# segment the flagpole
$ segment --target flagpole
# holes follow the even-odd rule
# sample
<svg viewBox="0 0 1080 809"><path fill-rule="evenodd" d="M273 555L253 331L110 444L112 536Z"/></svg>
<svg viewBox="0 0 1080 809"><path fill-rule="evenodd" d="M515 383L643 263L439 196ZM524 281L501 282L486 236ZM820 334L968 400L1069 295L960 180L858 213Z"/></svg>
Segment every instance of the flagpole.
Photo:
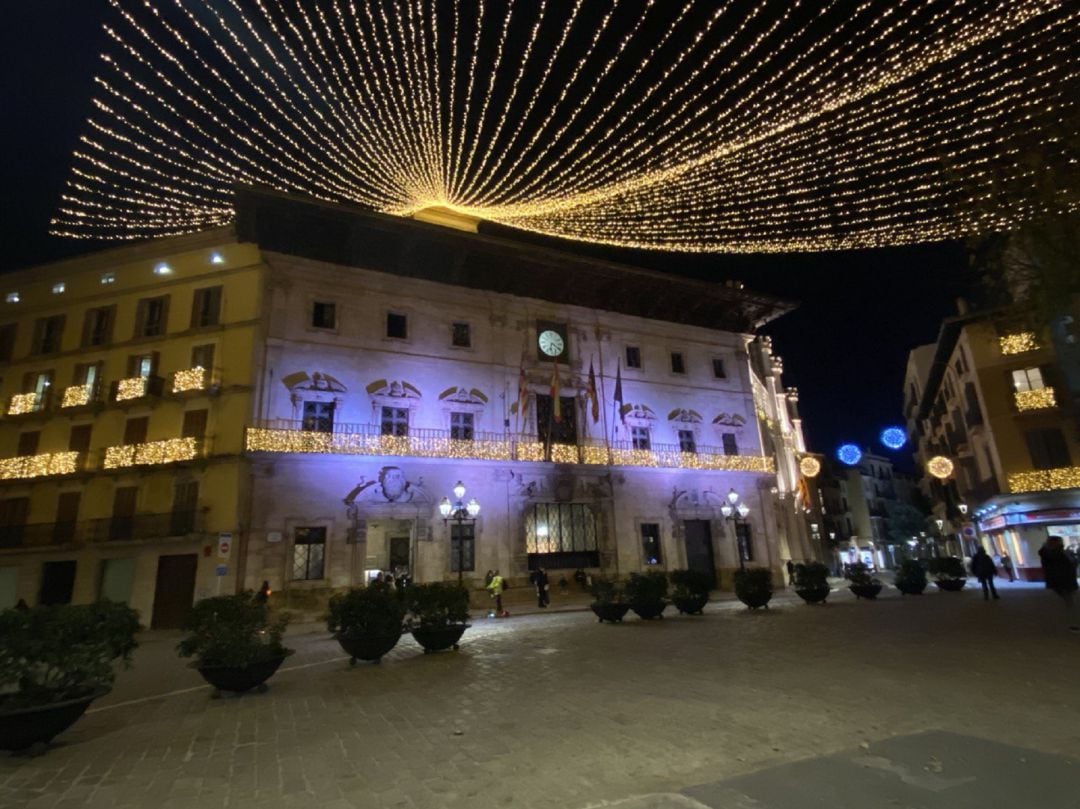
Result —
<svg viewBox="0 0 1080 809"><path fill-rule="evenodd" d="M604 364L602 352L602 344L599 326L596 326L595 333L597 341L600 372L601 400L606 402L606 394ZM611 449L608 434L608 422L606 414L606 406L601 409L604 422L603 427L606 458L609 466L611 462Z"/></svg>

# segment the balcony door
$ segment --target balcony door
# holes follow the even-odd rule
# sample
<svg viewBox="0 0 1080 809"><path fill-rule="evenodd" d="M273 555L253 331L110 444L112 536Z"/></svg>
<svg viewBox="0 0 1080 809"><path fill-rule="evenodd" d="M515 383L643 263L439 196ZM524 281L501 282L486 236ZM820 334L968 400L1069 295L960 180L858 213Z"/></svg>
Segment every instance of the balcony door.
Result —
<svg viewBox="0 0 1080 809"><path fill-rule="evenodd" d="M694 570L706 574L715 585L715 568L710 523L706 520L685 520L683 524L687 566L688 570Z"/></svg>
<svg viewBox="0 0 1080 809"><path fill-rule="evenodd" d="M197 554L159 556L151 627L155 629L166 629L179 628L193 605L198 559Z"/></svg>
<svg viewBox="0 0 1080 809"><path fill-rule="evenodd" d="M572 397L560 397L560 420L555 420L553 410L553 398L549 395L540 394L536 396L537 408L537 433L540 441L546 444L562 444L577 445L576 416L576 399Z"/></svg>

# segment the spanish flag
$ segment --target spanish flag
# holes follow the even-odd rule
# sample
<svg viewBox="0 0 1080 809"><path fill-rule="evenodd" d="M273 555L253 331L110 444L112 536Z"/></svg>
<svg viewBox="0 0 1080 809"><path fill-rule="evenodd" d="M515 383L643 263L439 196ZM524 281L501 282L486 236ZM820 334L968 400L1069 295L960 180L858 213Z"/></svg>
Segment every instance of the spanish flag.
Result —
<svg viewBox="0 0 1080 809"><path fill-rule="evenodd" d="M517 406L517 412L523 419L525 416L528 405L529 393L525 368L525 356L523 352L519 373L519 386Z"/></svg>
<svg viewBox="0 0 1080 809"><path fill-rule="evenodd" d="M561 387L558 366L558 362L553 359L553 372L551 384L552 416L555 422L562 422L561 403Z"/></svg>

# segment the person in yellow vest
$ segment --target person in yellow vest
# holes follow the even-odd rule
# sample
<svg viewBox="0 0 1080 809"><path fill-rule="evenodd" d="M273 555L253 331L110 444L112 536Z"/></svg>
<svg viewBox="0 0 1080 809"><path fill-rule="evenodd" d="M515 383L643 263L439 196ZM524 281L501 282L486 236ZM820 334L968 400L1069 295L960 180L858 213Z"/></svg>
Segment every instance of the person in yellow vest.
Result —
<svg viewBox="0 0 1080 809"><path fill-rule="evenodd" d="M502 599L502 595L504 588L504 582L498 570L496 569L487 587L496 603L495 616L500 617L506 617L510 614L503 609Z"/></svg>

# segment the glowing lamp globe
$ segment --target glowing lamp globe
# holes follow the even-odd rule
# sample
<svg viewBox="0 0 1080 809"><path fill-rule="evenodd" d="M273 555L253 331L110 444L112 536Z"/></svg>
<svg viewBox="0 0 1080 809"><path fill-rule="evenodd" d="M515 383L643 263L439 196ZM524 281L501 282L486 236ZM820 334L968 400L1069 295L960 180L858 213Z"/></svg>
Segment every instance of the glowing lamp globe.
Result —
<svg viewBox="0 0 1080 809"><path fill-rule="evenodd" d="M846 465L851 466L858 464L862 457L862 453L858 446L851 444L843 444L837 451L837 458Z"/></svg>
<svg viewBox="0 0 1080 809"><path fill-rule="evenodd" d="M907 437L905 432L902 428L896 427L890 427L882 431L880 438L882 444L889 449L893 450L897 450L903 447L907 441Z"/></svg>
<svg viewBox="0 0 1080 809"><path fill-rule="evenodd" d="M479 502L474 498L469 501L466 507L469 516L475 519L479 513L481 508Z"/></svg>
<svg viewBox="0 0 1080 809"><path fill-rule="evenodd" d="M808 456L801 459L799 465L802 475L807 478L814 478L821 472L821 463L816 458Z"/></svg>
<svg viewBox="0 0 1080 809"><path fill-rule="evenodd" d="M952 474L954 467L953 462L949 459L943 456L935 456L928 461L926 467L928 472L934 477L940 480L944 480Z"/></svg>
<svg viewBox="0 0 1080 809"><path fill-rule="evenodd" d="M453 492L455 496L458 500L462 499L466 491L466 488L462 482L458 481L454 487Z"/></svg>
<svg viewBox="0 0 1080 809"><path fill-rule="evenodd" d="M439 505L439 509L440 513L444 518L448 518L452 510L452 506L448 498L444 497L441 501Z"/></svg>

